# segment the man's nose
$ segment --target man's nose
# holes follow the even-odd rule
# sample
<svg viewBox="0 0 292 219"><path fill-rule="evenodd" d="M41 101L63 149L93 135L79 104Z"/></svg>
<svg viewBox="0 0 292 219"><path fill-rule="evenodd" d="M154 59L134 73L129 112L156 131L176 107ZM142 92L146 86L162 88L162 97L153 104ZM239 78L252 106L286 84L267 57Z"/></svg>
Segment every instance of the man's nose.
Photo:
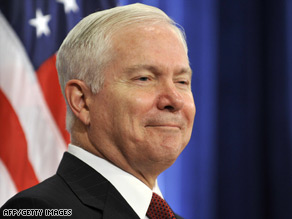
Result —
<svg viewBox="0 0 292 219"><path fill-rule="evenodd" d="M170 83L166 83L160 86L159 91L158 101L157 105L158 109L162 110L166 110L170 112L174 112L178 111L183 108L184 104L183 98L181 94L179 93L178 89L173 82L168 82Z"/></svg>

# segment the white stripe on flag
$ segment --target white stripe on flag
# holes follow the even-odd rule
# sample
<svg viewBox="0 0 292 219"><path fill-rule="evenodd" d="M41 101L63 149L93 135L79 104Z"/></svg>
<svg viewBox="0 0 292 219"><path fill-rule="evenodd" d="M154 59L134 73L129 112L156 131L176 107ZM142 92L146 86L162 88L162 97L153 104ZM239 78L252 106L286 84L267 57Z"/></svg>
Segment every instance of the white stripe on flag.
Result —
<svg viewBox="0 0 292 219"><path fill-rule="evenodd" d="M49 110L42 94L42 91L40 87L31 63L20 41L3 16L1 12L0 13L0 70L0 87L12 105L17 115L27 140L28 150L28 156L37 176L38 180L41 181L55 173L60 160L63 153L66 148L64 140Z"/></svg>
<svg viewBox="0 0 292 219"><path fill-rule="evenodd" d="M0 158L0 194L0 207L11 197L17 192L17 190L11 177L4 164Z"/></svg>

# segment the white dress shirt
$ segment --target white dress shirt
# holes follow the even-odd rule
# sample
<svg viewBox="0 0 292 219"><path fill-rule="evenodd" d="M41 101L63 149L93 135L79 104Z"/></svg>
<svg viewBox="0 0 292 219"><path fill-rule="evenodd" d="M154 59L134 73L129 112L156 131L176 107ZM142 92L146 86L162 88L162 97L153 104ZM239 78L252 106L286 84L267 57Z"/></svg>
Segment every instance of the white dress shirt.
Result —
<svg viewBox="0 0 292 219"><path fill-rule="evenodd" d="M150 204L153 192L154 192L163 197L156 181L154 188L152 190L141 181L132 175L119 168L106 160L99 157L81 148L71 144L69 144L68 151L71 154L75 156L90 166L98 172L108 180L119 192L132 208L136 213L140 219L149 219L146 215L147 210Z"/></svg>

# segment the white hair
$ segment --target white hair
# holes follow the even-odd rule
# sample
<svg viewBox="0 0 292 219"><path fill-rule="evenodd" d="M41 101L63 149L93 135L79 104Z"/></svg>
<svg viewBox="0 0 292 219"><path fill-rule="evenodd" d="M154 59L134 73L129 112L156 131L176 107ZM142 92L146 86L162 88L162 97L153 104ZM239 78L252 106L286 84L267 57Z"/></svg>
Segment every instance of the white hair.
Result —
<svg viewBox="0 0 292 219"><path fill-rule="evenodd" d="M90 88L93 93L97 93L100 89L104 81L104 76L103 71L113 57L111 47L112 45L111 40L115 33L116 33L123 28L136 25L153 25L163 23L170 25L176 33L182 42L187 54L187 46L183 29L179 26L160 9L150 6L138 3L124 6L120 6L106 10L97 12L90 15L81 20L69 33L63 42L57 54L57 69L62 92L66 100L64 90L67 82L72 79L78 79L84 81ZM76 118L75 117L66 101L67 108L66 125L68 131L70 132Z"/></svg>

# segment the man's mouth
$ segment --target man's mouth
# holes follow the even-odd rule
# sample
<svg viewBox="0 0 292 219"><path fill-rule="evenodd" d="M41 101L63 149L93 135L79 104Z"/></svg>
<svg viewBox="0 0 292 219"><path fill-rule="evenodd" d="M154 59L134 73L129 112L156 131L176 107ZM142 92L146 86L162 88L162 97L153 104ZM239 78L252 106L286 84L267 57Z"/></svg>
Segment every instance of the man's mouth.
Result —
<svg viewBox="0 0 292 219"><path fill-rule="evenodd" d="M156 128L165 129L174 130L179 129L180 131L181 127L181 126L177 124L149 124L151 125L146 125L146 127Z"/></svg>

